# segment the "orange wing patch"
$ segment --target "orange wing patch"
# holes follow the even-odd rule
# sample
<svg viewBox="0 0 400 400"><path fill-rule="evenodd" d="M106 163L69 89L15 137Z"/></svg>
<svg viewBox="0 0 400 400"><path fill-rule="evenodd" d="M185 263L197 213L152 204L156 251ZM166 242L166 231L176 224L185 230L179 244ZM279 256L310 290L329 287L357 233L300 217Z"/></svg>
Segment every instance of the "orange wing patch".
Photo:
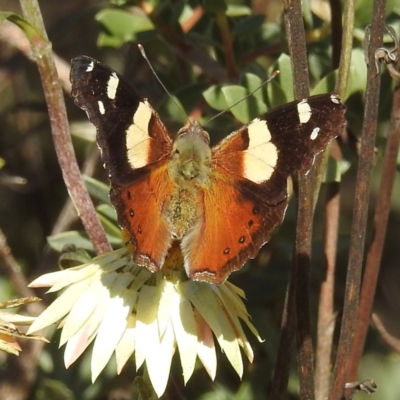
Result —
<svg viewBox="0 0 400 400"><path fill-rule="evenodd" d="M260 187L260 196L255 197L253 192L246 189L246 182L242 181L234 184L222 179L215 179L203 192L203 218L182 241L182 248L185 259L185 267L189 278L217 283L223 282L231 272L240 269L247 259L255 257L263 244L269 240L271 231L281 222L287 205L286 199L273 206L266 204L262 199L264 191Z"/></svg>
<svg viewBox="0 0 400 400"><path fill-rule="evenodd" d="M141 265L145 266L152 271L158 271L162 266L172 241L170 229L164 216L163 211L169 199L174 186L168 175L167 168L167 164L164 163L149 172L141 178L126 187L120 186L113 187L110 194L112 202L116 209L120 226L128 232L130 236L130 243L135 246L134 257L134 261Z"/></svg>

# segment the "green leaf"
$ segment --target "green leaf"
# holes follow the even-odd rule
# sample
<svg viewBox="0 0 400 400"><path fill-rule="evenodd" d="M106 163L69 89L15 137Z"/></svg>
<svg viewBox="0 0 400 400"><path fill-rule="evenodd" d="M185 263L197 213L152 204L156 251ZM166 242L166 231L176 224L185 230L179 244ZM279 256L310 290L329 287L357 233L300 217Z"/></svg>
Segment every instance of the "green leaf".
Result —
<svg viewBox="0 0 400 400"><path fill-rule="evenodd" d="M365 84L367 77L367 69L364 58L364 52L359 48L357 48L352 51L352 57L348 82L345 95L342 101L345 101L352 95L359 92L363 93L365 90ZM314 88L312 91L312 94L318 94L322 93L331 92L334 90L337 78L337 71L333 71L322 79Z"/></svg>
<svg viewBox="0 0 400 400"><path fill-rule="evenodd" d="M122 244L122 233L121 229L108 219L101 215L98 215L99 218L102 225L103 226L107 236L108 241L109 241L112 246L121 246Z"/></svg>
<svg viewBox="0 0 400 400"><path fill-rule="evenodd" d="M202 0L201 4L203 9L208 13L213 14L221 14L226 12L227 8L226 2L223 0Z"/></svg>
<svg viewBox="0 0 400 400"><path fill-rule="evenodd" d="M2 169L5 164L6 163L4 159L0 157L0 169Z"/></svg>
<svg viewBox="0 0 400 400"><path fill-rule="evenodd" d="M264 102L259 100L256 96L252 95L246 98L248 93L245 87L237 85L226 85L221 89L225 97L225 99L229 107L236 103L230 110L237 120L243 123L247 123L261 114L266 111L266 107Z"/></svg>
<svg viewBox="0 0 400 400"><path fill-rule="evenodd" d="M246 97L251 91L260 86L262 82L260 78L253 74L249 73L244 75L243 81L247 87L236 85L214 85L202 93L207 103L213 108L219 111L230 110L237 120L243 123L247 123L253 119L266 111L266 107L261 90L246 98ZM230 109L235 103L236 105Z"/></svg>
<svg viewBox="0 0 400 400"><path fill-rule="evenodd" d="M228 107L224 94L222 91L222 86L220 85L213 85L203 92L203 96L208 105L218 111L222 111L227 109Z"/></svg>
<svg viewBox="0 0 400 400"><path fill-rule="evenodd" d="M84 176L83 178L84 180L85 186L91 196L103 203L110 205L109 190L110 190L109 186L93 178L88 176Z"/></svg>
<svg viewBox="0 0 400 400"><path fill-rule="evenodd" d="M256 98L260 105L264 105L256 112L259 112L258 116L259 115L266 112L267 108L265 103L263 81L258 75L248 72L250 73L245 73L242 79L242 83L247 89L247 93L253 93L252 95Z"/></svg>
<svg viewBox="0 0 400 400"><path fill-rule="evenodd" d="M250 35L255 32L258 31L263 24L265 20L265 15L261 15L260 14L256 15L252 15L242 20L233 28L232 33L237 36L243 36Z"/></svg>
<svg viewBox="0 0 400 400"><path fill-rule="evenodd" d="M115 224L117 224L117 216L114 207L108 204L102 204L96 207L96 211L103 216L107 218Z"/></svg>
<svg viewBox="0 0 400 400"><path fill-rule="evenodd" d="M94 251L93 246L87 235L82 232L76 231L69 231L58 234L50 236L47 239L49 246L54 250L58 252L62 252L64 248L71 245L78 249L84 249L90 251Z"/></svg>
<svg viewBox="0 0 400 400"><path fill-rule="evenodd" d="M117 47L126 42L135 41L139 33L154 31L154 26L150 20L144 15L133 14L122 10L114 9L104 9L96 15L95 19L103 25L105 32L100 33L98 41L99 45L106 46Z"/></svg>
<svg viewBox="0 0 400 400"><path fill-rule="evenodd" d="M280 72L278 76L271 82L267 86L268 99L272 108L279 106L293 100L294 96L293 91L293 79L290 58L288 55L283 53L278 59L273 68L273 70L279 70Z"/></svg>
<svg viewBox="0 0 400 400"><path fill-rule="evenodd" d="M355 22L356 26L364 26L370 23L372 19L373 7L373 3L369 0L357 0L355 8ZM387 0L385 7L385 16L390 15L398 6L398 0Z"/></svg>
<svg viewBox="0 0 400 400"><path fill-rule="evenodd" d="M235 116L235 118L244 123L246 123L250 121L249 112L247 105L243 103L245 102L241 102L232 107L232 105L238 102L244 98L247 94L247 90L243 86L237 85L226 85L221 88L221 90L224 95L226 102L230 108L231 113Z"/></svg>
<svg viewBox="0 0 400 400"><path fill-rule="evenodd" d="M170 120L178 121L183 124L187 122L187 116L184 110L185 110L183 106L179 100L176 96L172 95L172 98L168 96L165 96L164 101L160 104L159 109L159 114L168 116Z"/></svg>
<svg viewBox="0 0 400 400"><path fill-rule="evenodd" d="M311 27L312 25L313 27L313 21L311 7L311 1L307 0L301 2L301 7L304 20L307 26Z"/></svg>
<svg viewBox="0 0 400 400"><path fill-rule="evenodd" d="M312 89L311 94L314 95L318 94L327 93L334 91L337 78L338 74L338 70L335 70L330 73L320 80L318 84ZM346 99L342 99L343 101Z"/></svg>
<svg viewBox="0 0 400 400"><path fill-rule="evenodd" d="M82 249L77 249L77 250L64 253L62 253L58 261L59 266L63 269L65 269L69 268L88 263L91 259L92 258L88 252L86 250Z"/></svg>
<svg viewBox="0 0 400 400"><path fill-rule="evenodd" d="M58 380L44 379L40 383L35 396L37 400L57 399L60 400L74 400L75 398L73 393L66 384Z"/></svg>
<svg viewBox="0 0 400 400"><path fill-rule="evenodd" d="M352 51L352 58L351 62L349 78L347 82L346 94L344 100L348 99L352 94L359 92L364 93L366 88L365 83L367 80L367 68L364 57L364 53L362 49L357 48Z"/></svg>
<svg viewBox="0 0 400 400"><path fill-rule="evenodd" d="M11 12L0 12L0 24L6 19L18 26L25 34L30 42L40 40L44 42L48 42L37 30L34 26L33 26L21 16L15 13Z"/></svg>
<svg viewBox="0 0 400 400"><path fill-rule="evenodd" d="M187 114L190 114L193 109L198 106L199 102L201 99L203 91L210 86L206 83L202 82L195 82L181 88L175 92L176 97L177 97L184 108Z"/></svg>
<svg viewBox="0 0 400 400"><path fill-rule="evenodd" d="M248 16L252 14L251 8L247 7L248 6L241 5L229 4L226 11L226 15L229 17L239 17Z"/></svg>
<svg viewBox="0 0 400 400"><path fill-rule="evenodd" d="M326 168L324 176L322 181L326 183L329 182L340 182L341 180L342 175L350 168L351 164L350 162L344 159L340 160L337 160L333 157L329 156L328 159Z"/></svg>

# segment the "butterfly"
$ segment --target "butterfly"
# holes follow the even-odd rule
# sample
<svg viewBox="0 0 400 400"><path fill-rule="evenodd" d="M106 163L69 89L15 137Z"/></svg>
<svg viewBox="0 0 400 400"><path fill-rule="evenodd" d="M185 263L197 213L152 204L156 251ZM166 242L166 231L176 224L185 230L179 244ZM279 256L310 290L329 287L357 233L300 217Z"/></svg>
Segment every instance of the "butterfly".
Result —
<svg viewBox="0 0 400 400"><path fill-rule="evenodd" d="M305 173L311 168L314 158L345 126L345 107L336 94L323 94L288 103L262 115L229 135L211 149L209 135L196 120L180 129L174 141L150 103L137 93L119 74L92 58L81 56L72 60L71 76L72 92L76 105L85 111L97 130L97 140L111 182L110 199L117 212L119 225L127 232L134 251L133 260L153 272L161 269L170 248L178 242L182 252L186 273L190 279L220 284L234 271L240 269L247 260L256 256L261 246L268 241L274 228L282 222L288 202L287 178L297 171Z"/></svg>

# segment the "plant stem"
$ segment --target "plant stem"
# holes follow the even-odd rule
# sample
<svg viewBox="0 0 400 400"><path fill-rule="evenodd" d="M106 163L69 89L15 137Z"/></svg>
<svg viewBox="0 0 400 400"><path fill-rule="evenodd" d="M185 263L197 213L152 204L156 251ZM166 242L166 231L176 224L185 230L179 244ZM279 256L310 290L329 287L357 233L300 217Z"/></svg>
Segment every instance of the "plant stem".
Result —
<svg viewBox="0 0 400 400"><path fill-rule="evenodd" d="M400 141L400 81L396 86L393 101L391 119L385 151L385 155L381 177L381 183L378 196L374 219L374 236L367 257L363 280L358 317L350 360L348 376L348 380L356 380L357 370L361 357L369 324L377 283L381 261L390 210L390 203L396 171L397 157Z"/></svg>
<svg viewBox="0 0 400 400"><path fill-rule="evenodd" d="M103 228L97 216L92 202L84 185L74 151L71 139L63 95L53 58L51 44L48 40L40 10L37 0L20 0L21 7L25 18L39 33L42 38L37 37L31 41L32 48L34 57L38 66L48 109L54 144L58 159L66 186L80 217L84 227L90 238L97 253L110 251L111 247L107 239Z"/></svg>
<svg viewBox="0 0 400 400"><path fill-rule="evenodd" d="M377 73L375 65L375 50L382 45L383 38L385 7L386 0L375 0L373 6L373 16L370 39L368 50L368 57L369 65L365 106L363 127L362 131L359 164L357 173L353 219L352 224L348 266L342 323L331 392L328 400L341 400L345 384L349 381L347 372L357 320L362 268L364 252L370 185L370 179L374 156L374 149L378 112L380 85L380 77Z"/></svg>

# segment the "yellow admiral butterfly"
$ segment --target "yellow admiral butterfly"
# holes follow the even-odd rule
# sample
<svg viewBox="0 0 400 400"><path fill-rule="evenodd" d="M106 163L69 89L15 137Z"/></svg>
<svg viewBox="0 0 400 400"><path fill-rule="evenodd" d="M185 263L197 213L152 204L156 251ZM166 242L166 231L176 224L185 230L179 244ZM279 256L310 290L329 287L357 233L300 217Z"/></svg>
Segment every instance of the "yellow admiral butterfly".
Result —
<svg viewBox="0 0 400 400"><path fill-rule="evenodd" d="M134 247L134 261L152 271L159 271L171 246L178 242L182 251L187 276L192 279L216 283L222 283L232 271L239 270L247 260L256 256L261 246L269 240L272 230L282 222L287 205L287 178L296 171L306 172L311 168L314 158L343 129L345 108L336 94L323 94L288 103L259 117L232 133L214 147L210 147L208 134L196 121L181 129L173 140L157 114L148 102L133 90L120 75L86 55L72 59L71 79L73 96L77 105L84 110L97 129L97 139L111 182L111 200L116 210L120 226L129 233L130 242Z"/></svg>

